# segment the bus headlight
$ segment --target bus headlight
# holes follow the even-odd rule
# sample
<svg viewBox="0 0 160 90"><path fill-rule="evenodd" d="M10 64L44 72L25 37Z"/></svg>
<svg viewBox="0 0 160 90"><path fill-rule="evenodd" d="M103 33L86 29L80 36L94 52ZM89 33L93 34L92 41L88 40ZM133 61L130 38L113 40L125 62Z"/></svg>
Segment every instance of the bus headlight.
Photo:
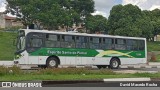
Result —
<svg viewBox="0 0 160 90"><path fill-rule="evenodd" d="M18 59L22 56L19 54L15 56L15 59Z"/></svg>

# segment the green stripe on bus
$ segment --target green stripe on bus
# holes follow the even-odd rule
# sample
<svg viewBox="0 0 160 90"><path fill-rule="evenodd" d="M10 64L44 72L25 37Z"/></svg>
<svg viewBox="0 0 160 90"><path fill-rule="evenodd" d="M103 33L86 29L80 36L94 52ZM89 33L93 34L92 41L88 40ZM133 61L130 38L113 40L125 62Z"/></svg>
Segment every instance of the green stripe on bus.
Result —
<svg viewBox="0 0 160 90"><path fill-rule="evenodd" d="M49 56L53 55L60 56L69 56L84 57L118 57L133 58L145 58L145 51L134 51L118 50L103 50L87 49L79 49L63 48L64 49L60 48L42 48L40 49L35 51L31 53L28 54L31 56Z"/></svg>

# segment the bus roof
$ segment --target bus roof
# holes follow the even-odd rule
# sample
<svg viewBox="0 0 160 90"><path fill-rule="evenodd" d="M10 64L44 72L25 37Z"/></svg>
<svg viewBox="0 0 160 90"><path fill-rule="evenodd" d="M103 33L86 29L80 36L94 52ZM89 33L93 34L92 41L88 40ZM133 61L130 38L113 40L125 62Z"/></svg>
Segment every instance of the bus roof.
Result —
<svg viewBox="0 0 160 90"><path fill-rule="evenodd" d="M114 35L100 34L94 34L80 33L66 32L53 31L43 30L27 29L21 29L19 30L23 30L27 33L34 32L47 33L61 34L71 35L75 35L88 36L101 37L105 37L118 38L132 39L135 39L146 40L146 38L138 37L132 37L122 36Z"/></svg>

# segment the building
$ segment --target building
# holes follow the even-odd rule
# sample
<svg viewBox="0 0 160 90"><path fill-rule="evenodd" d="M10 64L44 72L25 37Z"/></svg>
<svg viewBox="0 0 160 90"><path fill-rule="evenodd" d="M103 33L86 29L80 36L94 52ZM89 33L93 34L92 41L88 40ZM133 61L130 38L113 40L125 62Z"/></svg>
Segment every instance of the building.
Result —
<svg viewBox="0 0 160 90"><path fill-rule="evenodd" d="M154 37L154 41L160 41L160 35L158 35Z"/></svg>
<svg viewBox="0 0 160 90"><path fill-rule="evenodd" d="M1 12L0 13L0 28L7 28L19 26L22 27L23 25L21 22L16 20L16 17L12 17L5 14Z"/></svg>

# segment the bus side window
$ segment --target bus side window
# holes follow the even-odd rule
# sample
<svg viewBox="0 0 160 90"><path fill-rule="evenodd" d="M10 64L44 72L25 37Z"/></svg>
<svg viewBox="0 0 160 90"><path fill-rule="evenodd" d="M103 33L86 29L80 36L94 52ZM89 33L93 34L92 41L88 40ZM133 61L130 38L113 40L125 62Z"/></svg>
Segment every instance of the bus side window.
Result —
<svg viewBox="0 0 160 90"><path fill-rule="evenodd" d="M120 50L126 50L126 40L124 39L115 39L115 49Z"/></svg>
<svg viewBox="0 0 160 90"><path fill-rule="evenodd" d="M86 40L87 42L86 37L82 36L76 36L76 41L75 39L76 43L76 48L87 48L86 45Z"/></svg>
<svg viewBox="0 0 160 90"><path fill-rule="evenodd" d="M145 50L145 41L143 40L139 40L138 42L138 46L139 50Z"/></svg>
<svg viewBox="0 0 160 90"><path fill-rule="evenodd" d="M67 35L66 36L65 34L64 39L61 43L61 47L68 48L75 48L75 36ZM63 40L63 35L62 38Z"/></svg>
<svg viewBox="0 0 160 90"><path fill-rule="evenodd" d="M111 38L103 38L102 48L105 49L114 49L114 45L112 44L114 44L114 40Z"/></svg>
<svg viewBox="0 0 160 90"><path fill-rule="evenodd" d="M50 34L46 34L45 45L47 47L60 47L60 35Z"/></svg>
<svg viewBox="0 0 160 90"><path fill-rule="evenodd" d="M137 40L133 40L133 50L136 50L134 51L138 50L138 44Z"/></svg>
<svg viewBox="0 0 160 90"><path fill-rule="evenodd" d="M127 47L126 45L127 50L134 50L134 51L138 50L138 47L137 40L133 40L130 39L126 40L126 43Z"/></svg>
<svg viewBox="0 0 160 90"><path fill-rule="evenodd" d="M90 42L89 40L90 43L89 44L91 49L101 49L100 42L101 44L101 38L95 37L90 37Z"/></svg>

